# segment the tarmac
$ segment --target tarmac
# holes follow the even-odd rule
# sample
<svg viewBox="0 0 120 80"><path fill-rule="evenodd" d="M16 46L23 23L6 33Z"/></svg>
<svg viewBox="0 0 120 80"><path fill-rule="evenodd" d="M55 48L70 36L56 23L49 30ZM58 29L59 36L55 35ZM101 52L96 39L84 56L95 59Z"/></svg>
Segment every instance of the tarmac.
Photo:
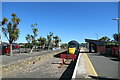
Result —
<svg viewBox="0 0 120 80"><path fill-rule="evenodd" d="M120 61L116 58L112 56L106 54L102 55L98 53L82 53L87 51L84 50L87 50L83 48L82 50L83 52L79 54L82 54L80 58L80 59L77 72L76 77L76 79L80 79L81 77L81 80L97 80L95 79L100 80L120 80L119 72L119 68L118 68L120 63L119 63Z"/></svg>
<svg viewBox="0 0 120 80"><path fill-rule="evenodd" d="M119 80L118 79L120 80L120 75L119 77L120 72L119 71L119 67L120 61L115 57L109 55L101 54L94 53L90 53L88 54L87 54L89 58L92 63L92 65L93 65L95 70L97 73L97 75L94 75L98 77L98 78L102 78L110 80L117 80L115 79Z"/></svg>

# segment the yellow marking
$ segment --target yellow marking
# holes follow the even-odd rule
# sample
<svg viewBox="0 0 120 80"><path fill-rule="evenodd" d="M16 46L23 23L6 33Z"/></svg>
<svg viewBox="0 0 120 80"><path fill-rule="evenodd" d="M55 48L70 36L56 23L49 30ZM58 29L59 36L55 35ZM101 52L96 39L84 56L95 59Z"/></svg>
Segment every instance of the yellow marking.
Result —
<svg viewBox="0 0 120 80"><path fill-rule="evenodd" d="M75 53L75 49L77 48L69 48L69 52L70 54L74 54Z"/></svg>
<svg viewBox="0 0 120 80"><path fill-rule="evenodd" d="M88 62L89 62L93 72L94 76L98 76L98 75L95 70L87 54L85 53L84 52L85 57L86 57Z"/></svg>

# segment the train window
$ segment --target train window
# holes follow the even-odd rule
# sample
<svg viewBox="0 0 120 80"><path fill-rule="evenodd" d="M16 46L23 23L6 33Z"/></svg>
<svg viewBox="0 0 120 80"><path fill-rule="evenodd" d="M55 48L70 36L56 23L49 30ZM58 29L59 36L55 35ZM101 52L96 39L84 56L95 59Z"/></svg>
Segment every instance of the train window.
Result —
<svg viewBox="0 0 120 80"><path fill-rule="evenodd" d="M75 45L69 45L69 47L73 48L77 46Z"/></svg>
<svg viewBox="0 0 120 80"><path fill-rule="evenodd" d="M72 41L68 43L68 47L75 48L79 47L78 46L78 43L74 41Z"/></svg>

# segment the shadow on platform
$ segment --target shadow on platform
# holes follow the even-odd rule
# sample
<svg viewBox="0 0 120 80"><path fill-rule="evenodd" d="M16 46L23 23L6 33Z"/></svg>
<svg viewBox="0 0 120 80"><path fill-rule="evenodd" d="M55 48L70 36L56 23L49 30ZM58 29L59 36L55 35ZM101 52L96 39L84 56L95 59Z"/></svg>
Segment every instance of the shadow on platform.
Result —
<svg viewBox="0 0 120 80"><path fill-rule="evenodd" d="M96 53L84 52L80 52L83 53L87 53L92 56L102 56L108 58L113 61L117 61L120 62L120 58L119 60L117 56L110 55L112 54L104 53Z"/></svg>
<svg viewBox="0 0 120 80"><path fill-rule="evenodd" d="M100 80L120 80L120 79L113 78L109 78L100 76L95 76L89 75L89 77L93 78L91 79Z"/></svg>
<svg viewBox="0 0 120 80"><path fill-rule="evenodd" d="M117 58L117 56L115 56L105 53L101 54L97 54L97 56L103 56L108 58L113 61L120 61L120 59Z"/></svg>

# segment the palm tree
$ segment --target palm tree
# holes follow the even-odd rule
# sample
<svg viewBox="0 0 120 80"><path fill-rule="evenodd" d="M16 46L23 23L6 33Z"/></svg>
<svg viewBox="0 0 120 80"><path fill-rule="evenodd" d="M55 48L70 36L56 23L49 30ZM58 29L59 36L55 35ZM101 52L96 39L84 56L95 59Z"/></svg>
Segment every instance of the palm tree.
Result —
<svg viewBox="0 0 120 80"><path fill-rule="evenodd" d="M10 46L10 56L12 56L13 55L12 50L12 43L16 41L19 37L19 30L18 26L20 23L20 18L17 17L15 13L11 13L13 14L10 16L12 16L12 20L10 21L9 22L8 18L4 17L0 25L2 25L2 31L5 36L9 42Z"/></svg>
<svg viewBox="0 0 120 80"><path fill-rule="evenodd" d="M51 31L48 36L47 34L48 47L49 50L52 40L53 34Z"/></svg>
<svg viewBox="0 0 120 80"><path fill-rule="evenodd" d="M58 36L54 36L56 37L52 37L54 38L55 46L58 47L59 46L59 42L61 42L61 40Z"/></svg>
<svg viewBox="0 0 120 80"><path fill-rule="evenodd" d="M41 36L38 40L40 45L41 45L42 49L44 49L46 42L46 38L42 37Z"/></svg>

